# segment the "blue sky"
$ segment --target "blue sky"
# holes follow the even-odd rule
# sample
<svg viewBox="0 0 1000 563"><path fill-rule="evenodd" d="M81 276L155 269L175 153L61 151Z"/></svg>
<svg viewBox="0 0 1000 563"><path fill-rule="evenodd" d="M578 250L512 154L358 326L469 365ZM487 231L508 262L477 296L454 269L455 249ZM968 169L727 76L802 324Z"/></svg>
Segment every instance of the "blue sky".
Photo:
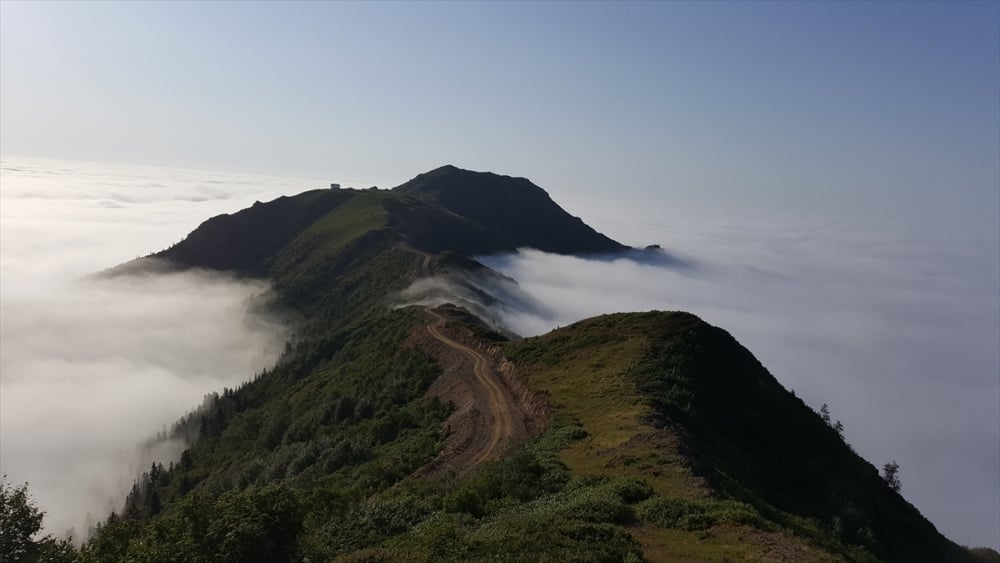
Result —
<svg viewBox="0 0 1000 563"><path fill-rule="evenodd" d="M530 177L549 190L619 194L877 217L884 215L985 226L991 235L1000 213L1000 4L995 2L793 3L311 3L25 4L4 2L1 33L0 150L9 154L352 178L390 185L443 163Z"/></svg>

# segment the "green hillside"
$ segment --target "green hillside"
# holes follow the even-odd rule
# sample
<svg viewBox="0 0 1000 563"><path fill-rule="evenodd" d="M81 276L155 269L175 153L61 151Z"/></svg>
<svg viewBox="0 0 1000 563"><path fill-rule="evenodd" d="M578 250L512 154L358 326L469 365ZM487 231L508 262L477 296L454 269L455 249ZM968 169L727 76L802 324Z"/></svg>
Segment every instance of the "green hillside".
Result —
<svg viewBox="0 0 1000 563"><path fill-rule="evenodd" d="M276 365L234 389L221 390L176 423L168 435L190 444L176 463L152 466L136 483L124 507L101 525L76 556L83 561L757 561L975 561L975 555L944 538L820 417L784 388L730 335L686 313L616 314L585 320L537 338L509 339L489 324L455 307L400 307L400 291L428 275L452 280L473 300L509 299L514 292L492 291L509 281L469 258L481 253L524 246L564 252L605 252L624 248L566 214L530 181L444 168L422 175L393 191L316 190L210 219L175 246L154 256L177 268L209 268L272 280L280 307L297 319L296 335ZM461 421L487 425L481 435L457 444ZM510 402L516 411L490 411ZM474 286L486 275L495 285Z"/></svg>
<svg viewBox="0 0 1000 563"><path fill-rule="evenodd" d="M795 535L789 550L808 545L832 555L856 561L954 561L970 559L968 552L944 538L919 512L881 479L876 468L856 455L839 433L775 380L760 363L728 334L687 313L616 314L589 319L541 337L512 342L505 347L506 353L528 373L533 384L549 392L566 417L582 422L589 437L561 453L567 465L579 474L624 475L644 478L659 495L638 508L652 529L646 532L664 541L658 553L670 559L711 554L715 544L731 544L735 536L756 538L738 530L748 526L760 532L788 531ZM702 542L705 552L671 545L679 531L710 530ZM744 542L730 556L757 549L753 542ZM814 550L791 557L798 560L820 558Z"/></svg>

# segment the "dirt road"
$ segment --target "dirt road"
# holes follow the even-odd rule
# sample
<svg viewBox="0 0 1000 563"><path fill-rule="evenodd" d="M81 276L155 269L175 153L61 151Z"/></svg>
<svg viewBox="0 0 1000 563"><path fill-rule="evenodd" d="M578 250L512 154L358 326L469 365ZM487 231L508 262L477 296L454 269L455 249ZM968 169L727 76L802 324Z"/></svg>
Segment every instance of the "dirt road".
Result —
<svg viewBox="0 0 1000 563"><path fill-rule="evenodd" d="M491 419L489 438L482 441L482 447L472 462L474 465L496 457L503 447L515 434L514 412L518 410L509 393L505 391L503 383L491 368L491 359L480 352L457 342L442 334L439 329L444 323L444 318L438 317L438 322L427 327L428 331L434 338L474 360L473 372L477 385L486 390L488 415Z"/></svg>
<svg viewBox="0 0 1000 563"><path fill-rule="evenodd" d="M453 406L454 410L444 424L447 439L441 452L435 459L414 473L414 477L460 476L481 463L495 459L513 444L544 427L548 417L548 404L517 378L512 365L504 359L496 349L482 348L480 343L467 328L448 325L446 318L441 312L426 307L430 323L411 335L411 344L431 355L442 366L443 373L430 388L427 394ZM415 275L417 279L434 276L434 256L402 242L397 248L419 255L422 259Z"/></svg>
<svg viewBox="0 0 1000 563"><path fill-rule="evenodd" d="M446 333L446 319L437 312L426 310L435 322L426 326L426 336L431 340L423 345L442 365L444 372L428 393L454 405L455 409L445 424L448 436L444 449L433 461L417 471L416 476L425 477L463 474L478 464L495 459L512 444L527 435L528 416L515 395L494 368L495 359Z"/></svg>

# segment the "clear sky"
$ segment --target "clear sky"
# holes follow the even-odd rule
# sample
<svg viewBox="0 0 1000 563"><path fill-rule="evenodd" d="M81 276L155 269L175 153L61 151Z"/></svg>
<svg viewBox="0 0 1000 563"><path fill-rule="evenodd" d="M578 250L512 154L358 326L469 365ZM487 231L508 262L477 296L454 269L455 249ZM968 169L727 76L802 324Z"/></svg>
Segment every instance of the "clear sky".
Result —
<svg viewBox="0 0 1000 563"><path fill-rule="evenodd" d="M1000 218L1000 2L480 3L4 3L0 39L0 149L4 154L354 178L388 186L443 163L528 177L550 190L615 193L808 211L941 220L957 228L995 234Z"/></svg>

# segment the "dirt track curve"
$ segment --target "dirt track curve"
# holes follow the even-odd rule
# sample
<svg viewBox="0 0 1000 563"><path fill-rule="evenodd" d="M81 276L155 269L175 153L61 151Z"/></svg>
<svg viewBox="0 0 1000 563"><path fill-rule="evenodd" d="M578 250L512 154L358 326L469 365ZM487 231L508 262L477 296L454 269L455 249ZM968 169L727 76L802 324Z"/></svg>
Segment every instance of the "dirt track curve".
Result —
<svg viewBox="0 0 1000 563"><path fill-rule="evenodd" d="M505 391L503 383L491 367L491 359L480 352L457 342L442 334L439 329L446 322L442 317L438 317L438 322L427 327L428 331L434 338L474 360L473 372L477 385L486 390L488 415L491 419L491 428L488 440L481 440L482 448L472 460L473 465L495 458L505 445L517 434L514 419L514 413L519 410L509 393ZM519 427L523 432L523 423Z"/></svg>
<svg viewBox="0 0 1000 563"><path fill-rule="evenodd" d="M467 328L450 324L441 312L428 307L424 309L430 321L410 336L410 344L431 355L442 367L442 374L432 385L426 394L454 407L452 413L443 424L446 438L443 448L436 458L416 471L413 478L460 476L479 464L496 459L513 444L539 431L547 423L549 407L546 399L531 390L497 348L484 344ZM435 276L433 264L434 256L402 242L396 247L422 257L420 265L414 273L415 279L428 278Z"/></svg>
<svg viewBox="0 0 1000 563"><path fill-rule="evenodd" d="M437 359L444 372L430 389L428 394L453 405L455 409L444 424L447 437L443 450L437 457L414 474L418 477L460 476L477 465L497 458L514 443L527 436L539 417L533 413L538 410L524 403L524 393L515 393L495 367L499 360L474 347L474 342L462 343L462 334L448 335L445 316L428 308L427 312L435 321L421 329L420 346Z"/></svg>

